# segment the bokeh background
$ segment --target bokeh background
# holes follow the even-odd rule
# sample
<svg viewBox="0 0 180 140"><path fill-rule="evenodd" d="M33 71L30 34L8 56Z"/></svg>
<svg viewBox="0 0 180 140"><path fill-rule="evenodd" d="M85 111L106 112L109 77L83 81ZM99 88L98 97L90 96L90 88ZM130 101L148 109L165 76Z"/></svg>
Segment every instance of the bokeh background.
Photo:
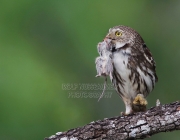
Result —
<svg viewBox="0 0 180 140"><path fill-rule="evenodd" d="M96 72L94 60L98 56L97 49L97 43L101 41L107 33L109 28L120 24L130 26L139 32L150 49L156 61L159 80L154 90L148 97L148 108L155 105L156 99L160 99L162 104L179 100L180 82L180 15L180 1L174 1L140 0L136 1L132 0L127 1L117 0L106 1L104 0L35 0L28 1L22 0L7 0L9 1L1 0L0 3L0 113L0 140L18 140L22 139L31 140L39 140L61 131L65 131L69 129L84 125L92 121L119 115L124 109L124 104L114 90L107 91L113 94L108 98L104 98L97 102L98 98L93 96L94 95L102 92L102 90L88 89L88 84L103 84L104 78L95 78ZM180 136L179 130L173 132L156 134L149 139L155 140L158 139L169 140L178 140ZM82 93L87 93L88 97L84 97Z"/></svg>

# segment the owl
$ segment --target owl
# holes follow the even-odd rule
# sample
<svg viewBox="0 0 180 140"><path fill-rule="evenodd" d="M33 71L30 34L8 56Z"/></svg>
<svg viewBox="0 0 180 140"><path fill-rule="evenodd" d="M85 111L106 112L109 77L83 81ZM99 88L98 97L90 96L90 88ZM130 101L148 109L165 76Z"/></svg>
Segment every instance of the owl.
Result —
<svg viewBox="0 0 180 140"><path fill-rule="evenodd" d="M108 33L98 47L98 51L100 55L96 60L96 69L99 70L98 76L109 76L111 81L120 97L121 97L125 105L126 111L122 114L126 115L131 114L135 112L144 111L146 110L147 100L145 99L148 95L154 88L155 84L158 80L156 73L156 67L155 62L150 51L147 47L141 36L133 29L129 27L120 25L121 26L117 26L110 28Z"/></svg>

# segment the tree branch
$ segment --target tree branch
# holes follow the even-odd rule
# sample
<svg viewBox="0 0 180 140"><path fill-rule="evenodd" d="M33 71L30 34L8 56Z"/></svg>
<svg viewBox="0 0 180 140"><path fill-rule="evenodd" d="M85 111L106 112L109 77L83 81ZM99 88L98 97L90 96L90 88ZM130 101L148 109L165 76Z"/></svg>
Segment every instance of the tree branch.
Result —
<svg viewBox="0 0 180 140"><path fill-rule="evenodd" d="M121 116L109 118L105 118L104 120L97 120L99 121L92 122L82 127L75 128L67 131L65 132L59 132L54 135L50 136L49 138L45 138L45 140L99 140L117 140L138 139L142 139L150 136L157 133L170 131L179 130L180 128L180 103L178 102L168 104L164 105L159 105L157 102L157 106L151 108L145 112L139 112L135 114L127 116Z"/></svg>

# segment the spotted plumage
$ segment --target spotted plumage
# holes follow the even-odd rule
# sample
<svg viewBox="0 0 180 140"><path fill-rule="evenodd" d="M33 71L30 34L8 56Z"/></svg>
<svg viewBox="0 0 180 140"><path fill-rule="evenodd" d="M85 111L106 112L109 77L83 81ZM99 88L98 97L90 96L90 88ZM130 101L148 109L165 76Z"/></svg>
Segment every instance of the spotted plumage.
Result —
<svg viewBox="0 0 180 140"><path fill-rule="evenodd" d="M125 114L130 114L134 112L140 111L144 111L146 107L147 102L145 98L146 98L148 94L152 91L158 79L155 71L156 67L155 62L150 51L147 47L140 35L133 29L129 27L120 25L121 26L116 26L110 29L104 40L107 44L107 50L112 53L111 54L111 58L108 58L111 60L112 64L112 72L108 75L110 75L110 78L118 93L124 101L126 109Z"/></svg>

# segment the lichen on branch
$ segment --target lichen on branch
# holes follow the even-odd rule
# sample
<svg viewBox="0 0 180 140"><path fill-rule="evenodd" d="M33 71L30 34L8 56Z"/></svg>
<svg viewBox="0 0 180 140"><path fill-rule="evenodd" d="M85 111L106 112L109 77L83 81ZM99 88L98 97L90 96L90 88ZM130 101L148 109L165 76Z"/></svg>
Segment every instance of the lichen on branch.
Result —
<svg viewBox="0 0 180 140"><path fill-rule="evenodd" d="M71 129L65 132L58 132L54 135L50 136L49 138L45 138L45 140L121 140L134 139L132 138L139 139L146 138L151 136L154 134L162 132L172 131L176 130L180 130L180 103L178 102L174 102L169 104L161 105L157 102L156 107L151 108L145 112L139 112L131 115L125 116L119 116L110 118L106 118L103 120L94 121L82 127Z"/></svg>

